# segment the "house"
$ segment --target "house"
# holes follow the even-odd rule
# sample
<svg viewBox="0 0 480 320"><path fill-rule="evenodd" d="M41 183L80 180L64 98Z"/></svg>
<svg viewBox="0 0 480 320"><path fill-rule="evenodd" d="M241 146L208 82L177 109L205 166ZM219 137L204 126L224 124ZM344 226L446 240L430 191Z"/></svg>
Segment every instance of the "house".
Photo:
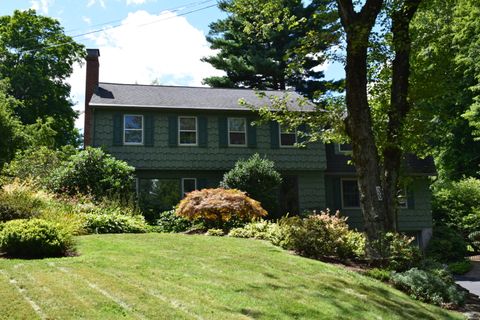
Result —
<svg viewBox="0 0 480 320"><path fill-rule="evenodd" d="M268 105L268 98L259 98L253 90L108 83L99 83L99 49L88 49L87 66L84 139L86 145L102 147L119 159L125 160L136 169L137 187L140 199L146 207L168 209L178 202L184 194L195 189L218 186L224 173L232 168L237 160L257 153L273 160L284 181L279 191L279 213L298 213L306 210L337 209L349 216L349 223L354 227L363 228L354 168L348 164L348 145L325 145L321 143L309 143L304 149L293 146L299 138L298 133L288 131L275 122L254 126L250 124L259 117L251 109L238 103L241 98L256 107ZM405 168L413 179L402 195L399 222L401 230L415 234L421 243L426 241L431 231L432 224L428 178L434 171L431 161L412 158ZM293 107L302 112L313 111L312 105L300 106L295 104L297 93L290 93ZM268 95L283 96L284 92L268 91Z"/></svg>

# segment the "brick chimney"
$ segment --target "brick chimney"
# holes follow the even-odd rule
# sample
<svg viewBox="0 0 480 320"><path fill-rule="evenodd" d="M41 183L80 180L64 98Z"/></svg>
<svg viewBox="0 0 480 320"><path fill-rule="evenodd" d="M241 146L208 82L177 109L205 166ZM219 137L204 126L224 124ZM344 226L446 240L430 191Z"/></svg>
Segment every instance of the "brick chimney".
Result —
<svg viewBox="0 0 480 320"><path fill-rule="evenodd" d="M98 85L99 81L99 59L100 53L98 49L87 49L86 66L86 76L85 99L84 128L84 147L91 145L92 141L92 110L89 104L90 100Z"/></svg>

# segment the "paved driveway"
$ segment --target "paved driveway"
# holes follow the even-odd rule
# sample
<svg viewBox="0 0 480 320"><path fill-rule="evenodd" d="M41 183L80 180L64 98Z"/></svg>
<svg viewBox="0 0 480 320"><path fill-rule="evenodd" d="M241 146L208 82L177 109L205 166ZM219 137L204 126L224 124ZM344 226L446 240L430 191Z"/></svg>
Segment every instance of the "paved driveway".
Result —
<svg viewBox="0 0 480 320"><path fill-rule="evenodd" d="M456 283L465 288L475 295L480 296L480 256L471 257L473 265L472 270L465 275L456 277Z"/></svg>

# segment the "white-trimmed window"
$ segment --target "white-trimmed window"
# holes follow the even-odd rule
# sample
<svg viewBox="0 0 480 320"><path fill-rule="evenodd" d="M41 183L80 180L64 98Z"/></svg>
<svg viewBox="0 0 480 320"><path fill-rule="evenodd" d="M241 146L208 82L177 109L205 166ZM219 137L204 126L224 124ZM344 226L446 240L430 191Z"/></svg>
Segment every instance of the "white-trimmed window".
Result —
<svg viewBox="0 0 480 320"><path fill-rule="evenodd" d="M178 119L178 137L179 145L194 146L198 144L197 118L193 116L179 116Z"/></svg>
<svg viewBox="0 0 480 320"><path fill-rule="evenodd" d="M344 144L337 144L338 152L341 153L348 154L352 153L353 149L351 144L346 143Z"/></svg>
<svg viewBox="0 0 480 320"><path fill-rule="evenodd" d="M247 146L247 136L246 129L247 123L246 118L228 118L228 142L229 146Z"/></svg>
<svg viewBox="0 0 480 320"><path fill-rule="evenodd" d="M191 192L197 189L197 182L196 178L182 178L182 193L183 197L185 197L187 193Z"/></svg>
<svg viewBox="0 0 480 320"><path fill-rule="evenodd" d="M144 119L142 115L130 115L126 114L128 115L124 115L124 131L123 140L124 144L129 145L139 145L143 144L143 139L144 135L143 131L144 125Z"/></svg>
<svg viewBox="0 0 480 320"><path fill-rule="evenodd" d="M408 209L408 203L407 188L405 187L398 189L397 199L398 203L398 207L402 209Z"/></svg>
<svg viewBox="0 0 480 320"><path fill-rule="evenodd" d="M290 147L294 146L297 141L297 131L295 130L291 130L286 127L279 125L279 136L280 146L283 147Z"/></svg>
<svg viewBox="0 0 480 320"><path fill-rule="evenodd" d="M360 197L358 188L358 184L356 179L341 179L341 192L342 204L342 208L349 209L356 209L360 208Z"/></svg>

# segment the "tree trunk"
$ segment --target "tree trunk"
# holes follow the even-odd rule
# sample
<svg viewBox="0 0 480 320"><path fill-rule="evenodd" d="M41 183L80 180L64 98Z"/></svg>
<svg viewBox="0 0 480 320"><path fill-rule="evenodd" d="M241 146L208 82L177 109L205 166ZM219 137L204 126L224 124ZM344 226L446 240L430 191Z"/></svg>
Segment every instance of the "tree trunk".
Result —
<svg viewBox="0 0 480 320"><path fill-rule="evenodd" d="M388 123L386 139L386 145L383 152L384 172L384 177L383 186L384 190L386 219L388 229L398 231L398 205L397 200L398 184L402 155L402 151L401 147L403 126L405 118L410 109L408 98L410 67L410 62L411 40L409 30L410 21L417 10L421 0L405 0L399 9L397 8L392 15L392 22L393 46L395 53L395 57L392 64L392 74L391 101L388 113Z"/></svg>

